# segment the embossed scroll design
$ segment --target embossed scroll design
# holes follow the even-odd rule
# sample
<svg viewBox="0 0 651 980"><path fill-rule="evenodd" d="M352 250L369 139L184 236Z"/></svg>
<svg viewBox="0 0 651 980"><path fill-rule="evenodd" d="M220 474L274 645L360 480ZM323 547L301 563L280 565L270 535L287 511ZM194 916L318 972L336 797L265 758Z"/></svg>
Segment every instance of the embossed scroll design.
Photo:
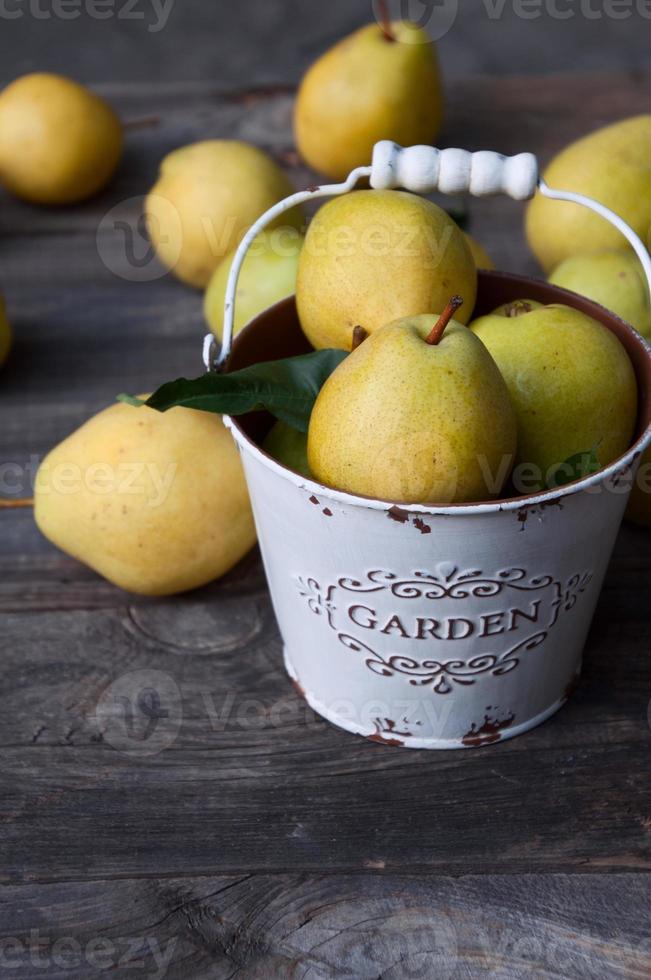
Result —
<svg viewBox="0 0 651 980"><path fill-rule="evenodd" d="M453 564L441 563L434 573L416 571L411 578L400 578L394 574L380 570L368 572L365 583L353 578L341 577L337 584L340 589L357 594L374 593L389 590L395 597L403 599L479 598L496 596L506 589L531 592L554 588L556 595L551 604L551 617L547 627L521 641L502 654L483 653L467 661L458 659L440 660L428 659L421 661L409 656L396 654L384 657L359 639L337 629L333 619L336 609L333 599L337 586L328 586L324 591L315 579L298 576L299 594L307 600L309 609L316 615L325 617L342 645L353 652L366 654L365 666L379 676L390 677L400 674L408 677L411 686L430 686L435 693L443 695L451 693L454 685L473 686L480 675L503 676L517 668L523 655L539 647L557 622L561 611L570 612L592 581L592 573L574 574L565 585L548 575L527 578L526 570L518 568L503 570L490 577L479 571L461 571Z"/></svg>
<svg viewBox="0 0 651 980"><path fill-rule="evenodd" d="M453 684L468 686L474 685L478 676L489 673L493 676L500 676L508 673L519 665L521 654L531 651L542 644L548 635L548 630L544 630L524 640L502 655L484 654L465 662L460 660L437 661L433 660L418 661L405 655L394 655L385 659L361 641L347 634L339 633L338 638L343 645L354 652L365 652L370 655L365 660L366 666L375 673L388 678L400 673L409 677L409 683L413 686L431 686L437 694L449 694L453 689Z"/></svg>
<svg viewBox="0 0 651 980"><path fill-rule="evenodd" d="M389 589L396 598L411 599L425 598L434 600L443 598L462 599L470 597L489 597L498 595L507 587L527 591L549 588L554 582L553 576L538 576L527 581L527 573L522 569L517 568L500 571L492 578L479 571L461 571L454 565L441 563L434 574L423 571L416 571L411 579L401 579L394 574L380 570L368 572L366 584L352 578L340 578L338 584L345 590L357 593L374 593Z"/></svg>

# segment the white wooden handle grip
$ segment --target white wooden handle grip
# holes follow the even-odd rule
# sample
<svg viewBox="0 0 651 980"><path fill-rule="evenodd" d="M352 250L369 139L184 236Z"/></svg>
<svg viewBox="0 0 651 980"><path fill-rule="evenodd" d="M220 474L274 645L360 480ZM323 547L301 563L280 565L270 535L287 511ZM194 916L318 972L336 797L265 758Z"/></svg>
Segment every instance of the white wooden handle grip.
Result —
<svg viewBox="0 0 651 980"><path fill-rule="evenodd" d="M469 193L476 198L504 193L515 200L526 200L533 197L538 186L539 169L536 157L528 152L510 158L493 151L472 152L455 148L440 150L427 145L404 148L391 141L383 141L375 145L370 183L374 189L388 189L401 188L420 194L438 191L444 194Z"/></svg>

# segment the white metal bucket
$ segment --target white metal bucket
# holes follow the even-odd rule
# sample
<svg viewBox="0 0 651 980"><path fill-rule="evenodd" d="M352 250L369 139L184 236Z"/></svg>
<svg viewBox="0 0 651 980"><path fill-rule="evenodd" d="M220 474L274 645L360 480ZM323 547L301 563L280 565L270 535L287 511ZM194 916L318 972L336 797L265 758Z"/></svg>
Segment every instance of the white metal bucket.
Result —
<svg viewBox="0 0 651 980"><path fill-rule="evenodd" d="M547 719L568 699L579 677L583 648L641 454L651 442L651 349L635 331L598 305L539 281L497 273L480 273L478 315L522 296L576 306L602 322L622 339L635 366L641 395L638 439L626 455L598 474L551 492L504 501L442 507L405 504L362 498L321 486L278 464L258 447L269 421L258 417L225 420L241 449L269 586L283 641L287 671L313 709L341 728L389 745L436 749L484 746L520 734ZM237 337L228 369L307 350L292 299L264 313Z"/></svg>

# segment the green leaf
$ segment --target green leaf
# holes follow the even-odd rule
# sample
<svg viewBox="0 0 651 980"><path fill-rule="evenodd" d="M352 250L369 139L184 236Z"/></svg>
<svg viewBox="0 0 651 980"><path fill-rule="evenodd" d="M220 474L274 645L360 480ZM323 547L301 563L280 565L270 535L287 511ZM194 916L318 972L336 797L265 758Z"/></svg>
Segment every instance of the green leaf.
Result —
<svg viewBox="0 0 651 980"><path fill-rule="evenodd" d="M584 478L597 472L602 468L598 457L597 446L592 449L573 455L557 468L551 476L547 485L547 489L552 490Z"/></svg>
<svg viewBox="0 0 651 980"><path fill-rule="evenodd" d="M181 406L218 414L239 415L264 408L278 419L300 431L307 432L310 417L315 400L327 378L348 355L347 351L328 349L282 360L261 363L228 374L208 373L193 380L181 379L165 384L150 396L144 404L161 412L177 406Z"/></svg>

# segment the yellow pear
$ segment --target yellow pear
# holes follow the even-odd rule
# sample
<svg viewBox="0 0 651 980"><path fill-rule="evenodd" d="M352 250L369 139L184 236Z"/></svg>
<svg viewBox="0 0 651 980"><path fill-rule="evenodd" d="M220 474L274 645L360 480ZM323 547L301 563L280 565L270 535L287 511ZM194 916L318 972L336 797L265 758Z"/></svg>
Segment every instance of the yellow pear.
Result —
<svg viewBox="0 0 651 980"><path fill-rule="evenodd" d="M237 288L235 308L234 335L247 324L266 309L295 292L299 258L304 238L294 227L281 227L271 231L262 232L253 243L242 266ZM233 251L221 261L211 278L204 299L204 314L210 328L218 339L222 339L225 301L228 280L235 252Z"/></svg>
<svg viewBox="0 0 651 980"><path fill-rule="evenodd" d="M12 334L10 325L7 318L5 306L3 298L0 295L0 367L5 362L10 350L12 342Z"/></svg>
<svg viewBox="0 0 651 980"><path fill-rule="evenodd" d="M265 452L283 465L307 477L311 477L307 456L307 435L291 427L282 421L278 421L272 428L263 444Z"/></svg>
<svg viewBox="0 0 651 980"><path fill-rule="evenodd" d="M601 466L605 466L624 453L631 444L637 417L637 383L631 362L621 343L606 327L577 310L561 305L536 306L525 300L502 307L496 313L476 319L469 327L492 355L507 383L518 421L518 463L535 467L540 484L544 486L558 467L575 455L596 450Z"/></svg>
<svg viewBox="0 0 651 980"><path fill-rule="evenodd" d="M545 180L554 188L582 193L609 207L633 227L647 245L651 220L651 114L627 119L599 130L570 145L555 158L544 173ZM548 274L567 257L576 253L628 248L625 238L603 218L576 204L553 201L538 194L528 207L526 219L527 235L531 248Z"/></svg>
<svg viewBox="0 0 651 980"><path fill-rule="evenodd" d="M12 83L0 94L0 180L11 193L30 202L49 205L58 205L74 203L90 197L104 187L115 171L122 154L123 136L121 123L112 109L106 102L83 86L63 76L45 73L36 73L23 76Z"/></svg>
<svg viewBox="0 0 651 980"><path fill-rule="evenodd" d="M164 413L117 403L93 417L60 444L44 460L38 472L35 491L35 517L40 530L54 544L127 591L148 595L168 595L199 587L228 572L255 543L255 532L245 481L237 449L219 416L178 407Z"/></svg>
<svg viewBox="0 0 651 980"><path fill-rule="evenodd" d="M629 506L626 515L627 519L638 525L651 528L651 449L649 449L643 457L633 490Z"/></svg>
<svg viewBox="0 0 651 980"><path fill-rule="evenodd" d="M647 280L638 257L632 252L614 251L575 254L567 258L555 269L549 279L550 283L573 291L599 303L629 323L645 336L651 337L651 301Z"/></svg>
<svg viewBox="0 0 651 980"><path fill-rule="evenodd" d="M318 211L310 226L300 258L296 292L299 316L304 332L315 348L350 348L353 328L360 324L369 334L389 322L407 316L437 312L444 308L451 294L459 293L465 301L457 319L465 323L471 316L476 297L477 275L475 263L463 233L443 210L425 198L399 191L358 191L332 200Z"/></svg>
<svg viewBox="0 0 651 980"><path fill-rule="evenodd" d="M308 455L310 469L318 481L340 490L389 501L444 504L482 500L499 493L513 463L516 447L516 421L504 380L488 352L468 328L452 320L439 341L433 343L437 316L408 317L380 328L351 353L328 378L316 401L309 424Z"/></svg>
<svg viewBox="0 0 651 980"><path fill-rule="evenodd" d="M305 160L316 170L333 179L342 180L354 168L370 164L375 143L384 139L391 139L405 146L434 143L441 124L443 103L440 73L436 51L425 31L408 22L395 22L385 30L378 24L368 25L342 40L318 60L306 74L299 88L295 112L295 133L297 146Z"/></svg>
<svg viewBox="0 0 651 980"><path fill-rule="evenodd" d="M273 159L260 149L240 141L207 140L182 147L169 154L162 162L159 177L146 200L146 219L150 238L161 261L186 283L199 288L206 288L214 270L228 253L235 249L248 229L262 214L279 201L293 193L292 185ZM300 209L283 215L276 223L300 227L303 221Z"/></svg>
<svg viewBox="0 0 651 980"><path fill-rule="evenodd" d="M468 234L464 232L464 236L470 249L477 268L485 270L495 269L494 263L482 245L478 241Z"/></svg>

